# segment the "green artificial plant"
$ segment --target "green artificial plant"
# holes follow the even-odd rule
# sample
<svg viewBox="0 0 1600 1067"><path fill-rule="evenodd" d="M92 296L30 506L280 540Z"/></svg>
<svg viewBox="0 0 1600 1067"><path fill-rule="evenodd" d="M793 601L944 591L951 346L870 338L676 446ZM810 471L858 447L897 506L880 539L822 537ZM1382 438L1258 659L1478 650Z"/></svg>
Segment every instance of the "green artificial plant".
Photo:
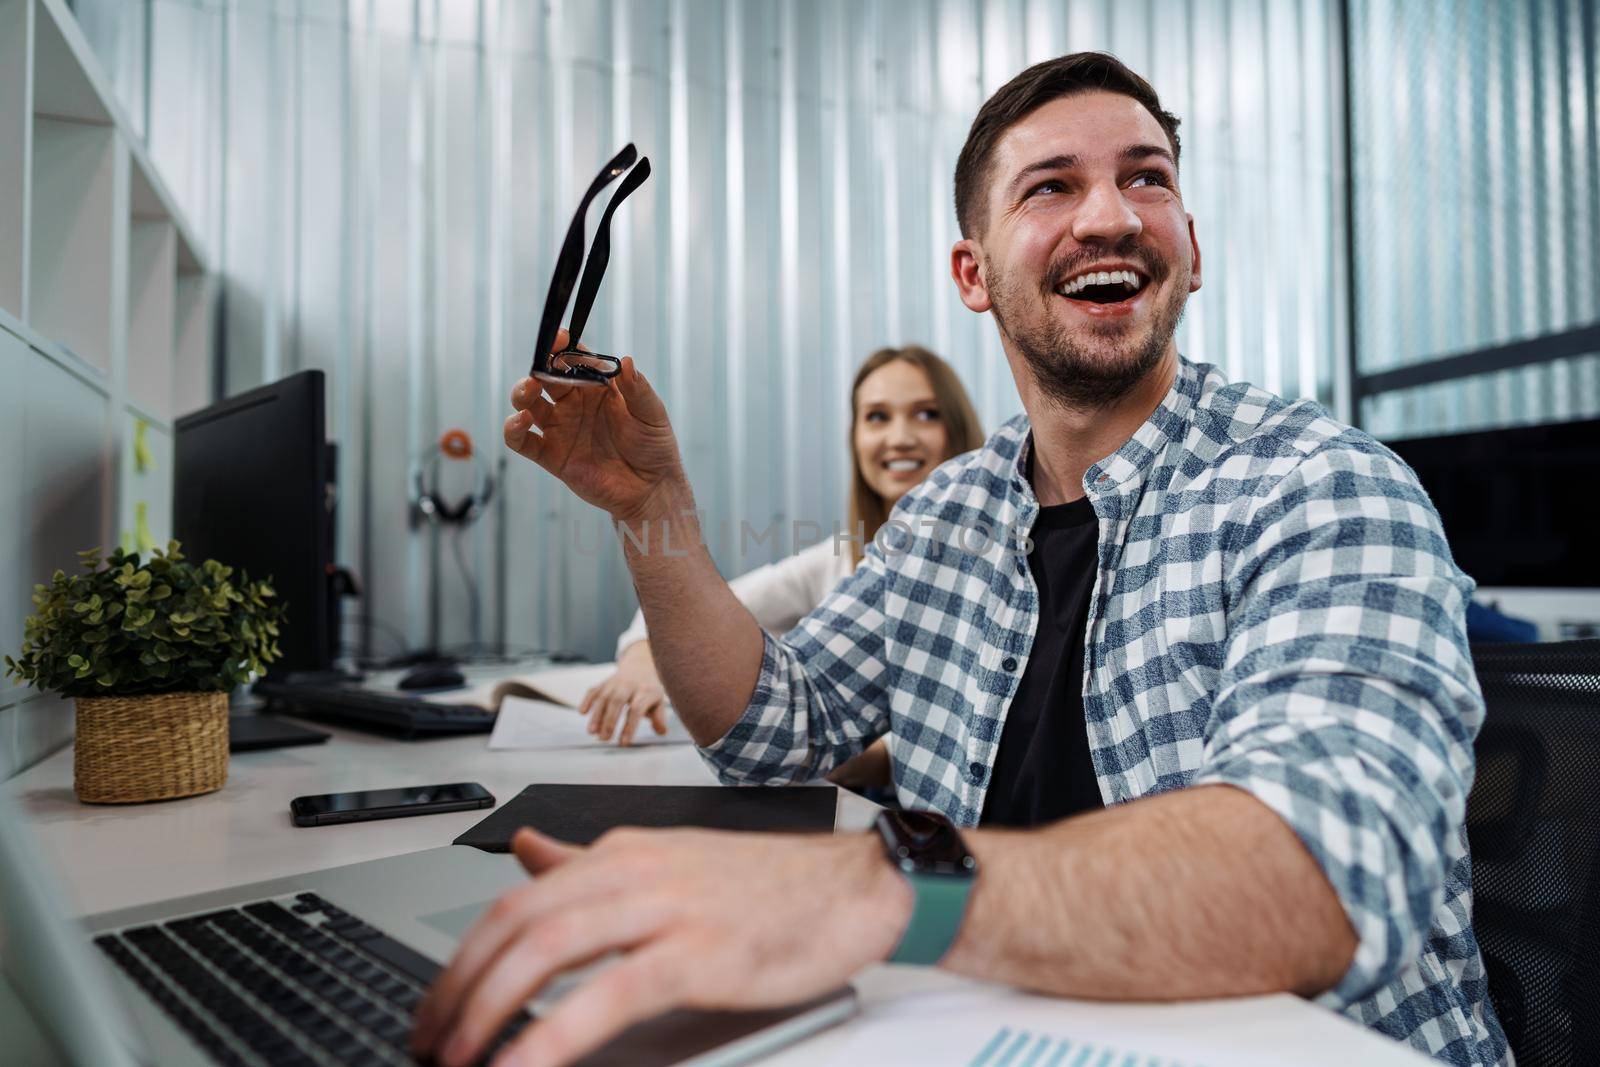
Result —
<svg viewBox="0 0 1600 1067"><path fill-rule="evenodd" d="M58 570L47 585L36 585L32 601L37 611L26 620L24 645L18 658L5 657L6 675L68 697L131 696L180 691L225 692L249 680L281 655L276 640L284 611L268 581L254 581L213 559L197 565L186 560L174 540L142 563L139 553L118 549L102 561L99 548L78 553L85 573L70 576Z"/></svg>

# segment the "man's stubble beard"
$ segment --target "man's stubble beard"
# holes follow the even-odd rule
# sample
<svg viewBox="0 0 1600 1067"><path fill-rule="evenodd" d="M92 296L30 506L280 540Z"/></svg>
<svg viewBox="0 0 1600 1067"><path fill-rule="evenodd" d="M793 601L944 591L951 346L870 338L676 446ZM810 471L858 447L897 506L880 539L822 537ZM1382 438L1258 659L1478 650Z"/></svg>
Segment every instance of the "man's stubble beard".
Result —
<svg viewBox="0 0 1600 1067"><path fill-rule="evenodd" d="M1155 309L1154 319L1141 342L1127 329L1098 330L1092 327L1076 336L1050 314L1042 315L1036 326L1012 327L1013 312L1027 296L991 263L989 273L990 306L999 328L1021 354L1042 392L1057 403L1070 408L1101 408L1129 393L1158 365L1181 321L1188 294L1187 271L1163 304ZM1048 301L1064 299L1054 294L1055 283L1048 285L1044 308L1051 310ZM1158 286L1165 276L1176 276L1177 272L1163 270L1147 284ZM1103 343L1083 343L1080 339L1084 333L1098 337ZM1071 270L1051 270L1051 277L1070 276ZM1157 267L1146 257L1141 257L1147 269Z"/></svg>

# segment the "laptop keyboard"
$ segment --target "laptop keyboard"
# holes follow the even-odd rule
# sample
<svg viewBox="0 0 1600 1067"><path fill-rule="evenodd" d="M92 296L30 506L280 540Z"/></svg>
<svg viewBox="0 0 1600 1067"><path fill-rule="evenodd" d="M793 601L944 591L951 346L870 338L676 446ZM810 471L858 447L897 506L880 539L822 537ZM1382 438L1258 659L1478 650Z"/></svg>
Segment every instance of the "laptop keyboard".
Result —
<svg viewBox="0 0 1600 1067"><path fill-rule="evenodd" d="M215 1061L228 1067L413 1064L407 1045L412 1015L425 990L441 970L437 964L351 914L308 892L102 935L94 943ZM531 1019L524 1011L495 1039L488 1059Z"/></svg>

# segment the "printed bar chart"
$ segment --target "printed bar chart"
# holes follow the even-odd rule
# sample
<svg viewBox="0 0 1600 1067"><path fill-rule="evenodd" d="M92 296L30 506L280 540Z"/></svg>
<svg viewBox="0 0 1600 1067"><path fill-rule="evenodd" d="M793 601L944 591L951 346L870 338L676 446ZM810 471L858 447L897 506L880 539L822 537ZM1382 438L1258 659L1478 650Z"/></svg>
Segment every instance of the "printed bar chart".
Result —
<svg viewBox="0 0 1600 1067"><path fill-rule="evenodd" d="M969 1063L968 1067L1202 1067L1128 1050L1086 1042L1076 1042L1068 1038L1002 1027L993 1034Z"/></svg>

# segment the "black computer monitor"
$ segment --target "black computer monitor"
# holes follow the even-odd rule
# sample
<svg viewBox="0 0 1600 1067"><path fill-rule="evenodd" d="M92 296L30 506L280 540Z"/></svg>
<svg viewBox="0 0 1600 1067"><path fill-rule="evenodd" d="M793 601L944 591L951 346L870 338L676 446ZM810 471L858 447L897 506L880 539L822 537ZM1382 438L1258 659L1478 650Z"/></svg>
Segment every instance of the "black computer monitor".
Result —
<svg viewBox="0 0 1600 1067"><path fill-rule="evenodd" d="M1413 468L1436 506L1457 564L1483 587L1600 587L1600 551L1596 551L1596 531L1600 529L1600 419L1468 433L1384 441Z"/></svg>
<svg viewBox="0 0 1600 1067"><path fill-rule="evenodd" d="M186 556L195 561L212 558L248 572L251 578L269 578L288 611L279 642L283 657L270 668L273 676L331 670L338 647L337 597L333 595L335 477L332 467L332 448L325 436L324 374L311 369L222 401L176 420L173 530Z"/></svg>

